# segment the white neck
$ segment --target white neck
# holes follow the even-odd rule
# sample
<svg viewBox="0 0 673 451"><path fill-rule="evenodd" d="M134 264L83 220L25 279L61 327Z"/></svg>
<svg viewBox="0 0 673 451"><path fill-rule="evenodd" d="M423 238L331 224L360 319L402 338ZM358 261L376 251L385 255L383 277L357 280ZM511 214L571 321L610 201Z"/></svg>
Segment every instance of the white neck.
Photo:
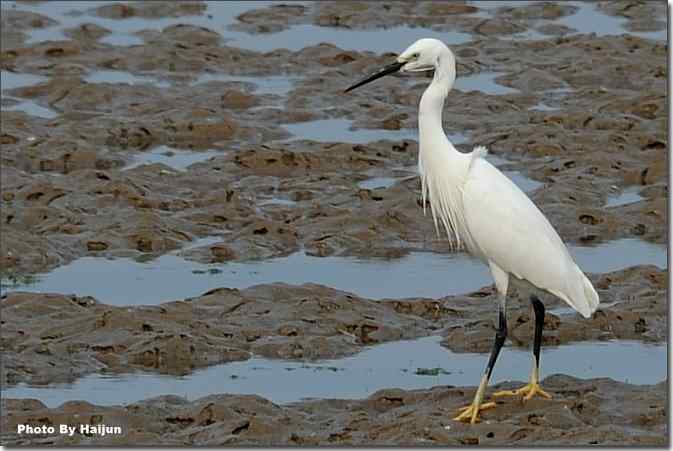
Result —
<svg viewBox="0 0 673 451"><path fill-rule="evenodd" d="M440 135L445 137L442 125L442 112L445 100L454 83L456 74L455 64L452 59L450 54L445 53L441 53L435 66L435 71L433 80L424 93L421 98L419 109L419 132L421 141L427 137L439 137Z"/></svg>
<svg viewBox="0 0 673 451"><path fill-rule="evenodd" d="M422 96L419 108L419 171L421 176L423 205L429 198L432 215L438 232L440 223L444 226L452 247L459 248L469 244L469 234L461 214L462 208L462 186L469 169L469 154L464 154L455 149L444 133L442 123L442 112L445 100L455 80L456 73L454 60L448 50L441 53L438 59L433 80Z"/></svg>

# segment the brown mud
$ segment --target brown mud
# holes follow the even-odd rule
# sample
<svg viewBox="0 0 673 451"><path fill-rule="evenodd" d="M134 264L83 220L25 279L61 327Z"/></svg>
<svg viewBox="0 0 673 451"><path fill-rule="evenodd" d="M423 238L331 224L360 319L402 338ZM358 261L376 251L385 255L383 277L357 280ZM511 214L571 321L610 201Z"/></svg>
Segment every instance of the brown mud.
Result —
<svg viewBox="0 0 673 451"><path fill-rule="evenodd" d="M497 302L494 290L489 287L464 296L451 296L436 300L424 298L374 301L327 287L311 284L296 286L277 283L257 286L242 290L224 288L212 290L200 296L153 306L120 307L103 304L93 298L53 294L9 293L3 299L2 335L4 354L3 383L14 384L21 382L39 385L55 382L72 382L83 375L98 371L122 373L139 369L183 376L198 368L220 363L245 360L255 356L306 361L337 358L356 353L364 347L385 342L434 335L446 336L443 346L458 352L489 352L494 335L493 304ZM587 321L574 312L552 312L563 304L549 296L543 298L548 309L543 345L559 345L582 341L623 339L660 342L666 339L666 272L651 266L641 266L593 277L604 305ZM509 338L513 346L528 348L532 342L533 320L529 309L527 287L513 291L508 307Z"/></svg>
<svg viewBox="0 0 673 451"><path fill-rule="evenodd" d="M125 434L94 437L77 434L72 437L46 435L27 439L14 433L4 433L4 443L16 445L154 445L158 443L177 446L193 445L204 446L231 445L340 446L357 445L418 446L505 445L532 446L540 444L566 446L597 444L619 446L660 446L666 433L666 382L648 386L637 386L606 379L577 379L557 374L544 380L545 387L555 398L551 400L534 400L524 404L514 398L498 402L496 410L484 413L484 420L474 426L450 420L456 410L472 399L474 387L436 387L425 390L406 391L397 389L381 390L362 400L315 400L286 405L278 405L255 395L213 395L190 402L177 396L153 398L121 407L99 407L83 401L71 401L51 410L36 400L3 400L3 410L12 414L3 418L3 431L13 431L18 424L37 422L44 425L63 424L102 424L121 427ZM496 389L511 389L513 384L497 384Z"/></svg>
<svg viewBox="0 0 673 451"><path fill-rule="evenodd" d="M181 249L198 238L219 235L222 242L183 251L183 257L205 263L258 260L304 251L311 255L399 258L413 251L451 252L443 237L437 237L431 218L421 216L418 179L413 177L418 145L415 139L387 138L384 132L416 128L418 99L429 79L399 75L344 96L343 88L395 57L319 43L297 50L256 51L229 46L217 27L178 24L136 32L143 44L117 47L103 40L114 31L93 23L65 30L65 40L27 43L30 31L54 25L54 20L38 13L2 9L1 71L45 77L34 85L3 88L1 146L0 268L4 277L20 278L46 272L84 256L154 258ZM450 45L458 58L458 78L496 72L495 82L515 90L500 94L454 88L446 103L444 121L446 132L466 134L461 150L485 144L504 166L545 185L529 194L569 244L593 245L631 237L664 246L667 242L667 44L633 34L614 36L576 33L556 20L573 15L578 6L549 3L487 9L472 4L390 2L382 9L369 2L320 2L307 5L278 5L244 12L228 29L262 37L301 25L360 31L409 26L469 34L471 41ZM115 307L103 300L66 294L3 293L2 303L3 385L69 383L88 373L142 370L181 376L203 366L262 357L313 360L351 355L372 344L431 335L444 336L443 345L457 352L488 352L492 342L495 295L492 286L464 295L434 299L372 300L319 285L292 286L278 283L237 290L225 287L155 306ZM571 444L662 445L666 443L666 383L648 386L555 374L543 381L555 399L522 404L508 399L475 427L450 421L457 407L470 401L474 387L442 387L411 391L390 389L361 400L315 400L280 406L256 396L218 395L193 401L171 396L114 407L99 407L77 400L51 410L36 400L3 399L4 444L393 445L562 445ZM555 310L562 302L546 296L545 345L616 339L661 343L667 339L667 271L651 265L634 267L590 276L600 294L602 307L590 320ZM25 437L11 433L19 422L58 424L77 415L94 423L125 424L129 433L120 438ZM93 15L122 22L130 18L187 18L208 13L204 3L153 2L146 4L100 6ZM343 118L357 130L380 130L381 139L365 143L295 139L284 125ZM624 20L625 34L665 29L663 5L656 2L598 2L598 11ZM530 346L532 331L527 286L516 286L509 307L511 346ZM162 163L125 167L160 146L196 152L213 149L217 155L180 171ZM268 92L225 76L271 77L280 75L292 80L288 92ZM108 70L127 72L144 83L89 82L87 76ZM22 99L56 112L50 119L10 109ZM608 200L623 189L635 189L642 200L608 207ZM383 176L400 178L392 187L361 189L360 181ZM515 34L533 30L543 37L522 41Z"/></svg>

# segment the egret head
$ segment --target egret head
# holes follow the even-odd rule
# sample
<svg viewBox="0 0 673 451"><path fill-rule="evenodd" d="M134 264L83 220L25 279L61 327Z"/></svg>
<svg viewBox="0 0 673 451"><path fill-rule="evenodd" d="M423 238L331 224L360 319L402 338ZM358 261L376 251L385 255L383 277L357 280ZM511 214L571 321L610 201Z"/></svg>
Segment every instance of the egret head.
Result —
<svg viewBox="0 0 673 451"><path fill-rule="evenodd" d="M447 53L453 57L452 53L442 41L431 38L419 39L398 56L397 61L404 63L400 70L403 72L417 72L433 70L438 66L440 55L446 55Z"/></svg>
<svg viewBox="0 0 673 451"><path fill-rule="evenodd" d="M419 72L433 70L437 68L441 58L449 58L448 64L455 67L455 57L448 47L442 41L432 38L424 38L416 41L399 55L395 62L391 63L372 75L353 85L344 91L347 92L382 77L399 71L404 72Z"/></svg>

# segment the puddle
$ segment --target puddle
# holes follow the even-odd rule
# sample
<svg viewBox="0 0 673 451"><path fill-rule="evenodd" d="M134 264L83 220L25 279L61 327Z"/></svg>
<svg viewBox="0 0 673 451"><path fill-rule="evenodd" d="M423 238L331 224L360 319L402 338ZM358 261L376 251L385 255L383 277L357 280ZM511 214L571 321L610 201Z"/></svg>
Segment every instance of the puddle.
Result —
<svg viewBox="0 0 673 451"><path fill-rule="evenodd" d="M544 183L531 179L526 176L519 171L511 170L503 170L500 166L510 163L508 160L493 154L487 154L486 159L493 165L497 167L524 192L529 193L544 185Z"/></svg>
<svg viewBox="0 0 673 451"><path fill-rule="evenodd" d="M282 76L242 76L214 73L210 72L201 74L190 84L195 85L214 81L225 82L238 82L253 85L253 91L259 94L273 94L282 96L288 93L293 87L293 78ZM113 70L97 70L88 75L83 79L88 83L103 83L120 84L139 85L150 84L162 88L166 88L172 85L171 81L167 80L160 80L152 74L142 75L136 75L128 72Z"/></svg>
<svg viewBox="0 0 673 451"><path fill-rule="evenodd" d="M560 106L567 96L575 91L571 88L566 86L567 87L563 87L546 90L541 93L541 98L538 103L528 108L529 111L551 112L561 110Z"/></svg>
<svg viewBox="0 0 673 451"><path fill-rule="evenodd" d="M254 2L238 1L210 1L206 2L207 7L203 14L190 16L153 18L131 17L120 19L113 19L96 16L95 9L105 5L128 2L93 0L72 2L51 0L47 2L35 3L16 2L2 0L2 9L13 9L32 12L44 15L60 23L52 27L30 29L30 36L27 41L28 44L47 41L69 40L64 33L64 29L77 27L84 23L93 23L113 32L100 39L101 42L113 45L125 46L142 44L143 40L133 34L143 30L160 30L166 27L178 24L189 24L208 28L226 37L243 39L248 34L228 31L227 27L235 22L238 15L249 10L268 6L274 3L270 1L258 1ZM294 3L289 0L282 3ZM273 37L268 40L273 41Z"/></svg>
<svg viewBox="0 0 673 451"><path fill-rule="evenodd" d="M466 353L454 353L440 346L440 337L427 337L419 339L382 344L367 349L351 357L310 363L254 358L244 362L235 362L199 370L188 376L180 377L143 373L109 376L96 374L84 377L71 384L55 384L45 387L20 385L2 390L4 398L27 398L38 399L50 407L56 407L69 400L82 400L99 405L122 405L165 394L179 395L192 400L212 394L224 393L237 394L257 394L277 403L288 403L307 398L357 399L366 397L378 390L386 388L419 389L442 385L475 385L486 364L486 354ZM554 347L544 347L542 357L542 377L558 373L584 378L608 377L617 380L637 384L655 384L667 378L667 348L665 344L651 345L630 341L581 343ZM522 382L526 380L531 362L530 350L505 346L494 369L492 383L514 380Z"/></svg>
<svg viewBox="0 0 673 451"><path fill-rule="evenodd" d="M213 150L199 151L174 149L164 145L161 145L152 150L140 153L134 154L132 162L122 170L128 170L142 165L160 163L168 166L176 170L184 170L193 164L205 161L211 158L222 154L222 151Z"/></svg>
<svg viewBox="0 0 673 451"><path fill-rule="evenodd" d="M543 3L543 1L527 0L504 0L506 1L498 0L472 0L465 3L479 8L487 11L494 10L500 8L525 7L525 6Z"/></svg>
<svg viewBox="0 0 673 451"><path fill-rule="evenodd" d="M115 45L135 45L143 42L133 34L146 29L159 30L179 23L205 27L219 33L225 40L227 45L247 49L265 52L283 48L293 51L326 42L347 50L372 51L377 53L390 52L398 52L407 47L409 43L423 37L432 37L440 39L450 45L468 42L471 38L470 34L457 32L438 32L426 29L401 26L387 29L367 30L353 30L307 25L298 25L276 33L254 35L229 29L238 15L249 10L266 7L274 3L269 1L243 2L206 1L207 9L200 15L151 19L132 17L117 20L95 16L94 8L114 2L83 1L79 2L53 1L35 4L2 1L3 9L15 9L40 13L55 20L60 23L50 27L31 29L28 44L50 40L63 40L68 39L62 31L66 28L73 28L85 23L93 23L114 31L100 40ZM285 4L307 2L296 2L284 1Z"/></svg>
<svg viewBox="0 0 673 451"><path fill-rule="evenodd" d="M19 73L3 70L0 73L0 86L3 92L9 90L30 86L33 86L47 81L49 77L26 73Z"/></svg>
<svg viewBox="0 0 673 451"><path fill-rule="evenodd" d="M668 267L667 258L667 250L665 246L647 242L639 239L626 238L590 247L571 247L570 251L578 264L585 272L601 273L619 270L637 265L654 265L664 269Z"/></svg>
<svg viewBox="0 0 673 451"><path fill-rule="evenodd" d="M73 293L91 295L104 302L119 305L154 304L199 295L216 287L244 288L263 283L280 282L291 284L318 283L377 299L386 298L401 298L417 296L438 297L453 293L465 293L490 284L490 275L485 266L464 254L446 255L417 252L396 260L363 260L352 257L314 257L299 252L286 257L254 262L211 265L188 261L176 255L164 255L151 262L141 263L129 258L108 259L93 257L84 257L37 278L27 285L7 285L4 291L18 291ZM371 280L386 280L386 284L374 284Z"/></svg>
<svg viewBox="0 0 673 451"><path fill-rule="evenodd" d="M544 111L542 112L556 111L560 109L560 108L547 105L544 103L540 102L535 105L529 108L528 110L535 111Z"/></svg>
<svg viewBox="0 0 673 451"><path fill-rule="evenodd" d="M644 199L639 193L641 187L633 186L634 187L629 187L621 191L620 193L608 196L607 203L606 201L605 207L613 207L626 205L637 202Z"/></svg>
<svg viewBox="0 0 673 451"><path fill-rule="evenodd" d="M312 25L296 25L286 30L268 35L247 35L227 43L229 45L252 50L266 52L281 48L295 51L322 43L328 43L345 50L370 51L377 53L393 52L398 53L407 47L410 43L422 38L437 38L449 45L461 44L471 40L471 34L456 32L439 32L419 27L398 26L385 29L363 30L342 29Z"/></svg>
<svg viewBox="0 0 673 451"><path fill-rule="evenodd" d="M159 81L151 76L138 76L125 71L107 70L97 70L84 77L84 81L88 83L97 84L107 83L114 84L144 85L148 84L159 87L169 87L170 83Z"/></svg>
<svg viewBox="0 0 673 451"><path fill-rule="evenodd" d="M391 187L401 179L389 177L375 177L359 182L358 185L359 188L372 190Z"/></svg>
<svg viewBox="0 0 673 451"><path fill-rule="evenodd" d="M52 26L27 30L29 36L25 44L32 44L45 41L70 40L65 34L63 30L77 27L85 23L94 23L112 31L113 32L100 41L118 45L131 45L144 42L137 37L128 34L134 28L132 24L139 28L135 32L147 26L139 26L148 23L149 19L131 18L125 21L95 17L93 9L106 5L119 3L115 1L93 0L72 2L52 0L48 2L33 3L2 0L2 9L12 9L31 12L46 16L59 23Z"/></svg>
<svg viewBox="0 0 673 451"><path fill-rule="evenodd" d="M546 312L554 314L558 316L572 316L581 317L579 313L567 304L564 303L556 307L546 309ZM607 303L601 302L598 309L601 310L606 310L620 302L614 301L616 302Z"/></svg>
<svg viewBox="0 0 673 451"><path fill-rule="evenodd" d="M259 202L259 206L275 205L294 206L298 203L297 202L292 200L286 199L277 198L273 198Z"/></svg>
<svg viewBox="0 0 673 451"><path fill-rule="evenodd" d="M532 24L536 28L542 25L553 24L566 26L574 30L569 35L577 34L594 33L598 36L622 35L626 33L648 39L667 41L667 34L666 29L649 32L639 32L629 31L625 27L628 22L628 18L607 15L603 13L590 1L567 1L566 4L578 7L577 11L573 14L553 20L538 20ZM480 8L480 10L472 14L473 17L490 18L497 14L496 10L500 8L517 8L535 4L546 3L541 1L505 1L479 0L468 2L473 6ZM524 32L500 37L509 40L518 39L547 39L552 37L541 33L533 28L529 28Z"/></svg>
<svg viewBox="0 0 673 451"><path fill-rule="evenodd" d="M532 192L545 184L531 179L522 174L518 171L501 171L511 180L523 191L527 193Z"/></svg>
<svg viewBox="0 0 673 451"><path fill-rule="evenodd" d="M145 41L141 38L130 34L123 34L114 32L99 39L99 42L105 44L122 47L126 47L143 45Z"/></svg>
<svg viewBox="0 0 673 451"><path fill-rule="evenodd" d="M295 137L291 139L304 139L319 142L344 142L362 144L386 139L395 141L404 140L418 141L418 133L417 129L403 129L395 130L358 128L357 130L352 128L352 121L345 119L323 119L311 121L285 124L282 126ZM467 141L466 136L460 133L446 134L450 140L455 144L460 144Z"/></svg>
<svg viewBox="0 0 673 451"><path fill-rule="evenodd" d="M321 142L333 142L366 143L383 139L398 140L418 140L418 135L417 130L413 129L388 130L380 129L351 129L352 121L345 119L322 119L312 121L302 122L282 125L286 130L294 136L294 139L303 139Z"/></svg>
<svg viewBox="0 0 673 451"><path fill-rule="evenodd" d="M17 102L11 105L6 105L3 101L2 111L21 111L29 115L49 119L57 117L59 113L51 109L39 105L34 100L15 97L2 94L2 100L12 100ZM4 70L0 72L0 87L3 93L9 90L36 85L47 81L48 77L33 74L23 73L17 73Z"/></svg>
<svg viewBox="0 0 673 451"><path fill-rule="evenodd" d="M382 52L399 52L411 42L423 37L437 38L452 46L472 40L471 34L458 32L438 32L426 28L402 26L373 30L352 30L310 25L297 25L276 33L254 35L231 30L230 26L236 22L236 17L242 13L254 9L267 7L275 3L268 1L247 2L243 1L206 1L206 11L199 15L150 19L138 17L111 19L95 16L95 8L108 4L119 3L114 1L82 1L74 2L49 0L49 2L32 3L3 1L2 8L36 12L60 22L55 26L31 29L27 44L45 41L67 40L64 29L77 27L84 23L94 23L113 32L101 38L99 42L122 46L139 45L144 41L134 33L149 29L158 30L180 23L208 28L220 34L229 46L265 52L283 48L293 51L326 42L348 50ZM580 33L595 32L599 35L618 35L628 32L623 27L628 19L609 16L601 13L592 5L582 2L574 2L579 8L578 13L553 21L538 21L541 23L558 23L577 29ZM527 2L480 2L474 4L481 9L474 15L488 18L495 7L522 6ZM634 35L663 41L667 39L666 30L654 32L629 32ZM519 38L535 39L548 38L532 29L524 33L507 37L512 39ZM305 4L308 2L297 2L283 1L287 3Z"/></svg>
<svg viewBox="0 0 673 451"><path fill-rule="evenodd" d="M544 185L543 183L531 179L525 176L518 171L502 171L509 178L524 192L531 192ZM388 188L392 186L396 183L405 180L405 178L381 177L374 177L357 183L359 188L374 190L375 189Z"/></svg>
<svg viewBox="0 0 673 451"><path fill-rule="evenodd" d="M36 101L11 97L4 97L4 99L11 99L16 101L17 103L10 105L2 105L2 111L20 111L32 116L48 119L52 119L59 116L59 113L51 109L40 106L35 102Z"/></svg>
<svg viewBox="0 0 673 451"><path fill-rule="evenodd" d="M482 72L471 75L456 78L454 88L464 92L475 91L479 91L491 95L501 95L506 94L519 93L519 90L498 84L495 80L498 77L504 74L499 72Z"/></svg>
<svg viewBox="0 0 673 451"><path fill-rule="evenodd" d="M546 313L553 314L559 316L572 316L578 314L573 308L565 304L552 308L546 308ZM599 304L599 309L605 305Z"/></svg>
<svg viewBox="0 0 673 451"><path fill-rule="evenodd" d="M254 85L254 91L259 94L273 94L283 96L294 88L293 78L281 76L243 76L214 73L205 73L200 75L193 84L200 84L213 81L228 82L240 82Z"/></svg>
<svg viewBox="0 0 673 451"><path fill-rule="evenodd" d="M628 22L628 18L607 15L603 13L591 2L584 2L577 1L568 3L579 8L577 13L557 19L554 23L561 24L574 29L579 33L596 33L597 36L621 35L626 33L648 39L663 41L667 41L667 30L665 29L659 31L647 32L636 32L627 30L625 26Z"/></svg>
<svg viewBox="0 0 673 451"><path fill-rule="evenodd" d="M198 248L200 247L212 245L218 243L222 241L221 237L217 236L207 236L209 237L200 238L193 241L187 245L182 248L181 251L185 251Z"/></svg>
<svg viewBox="0 0 673 451"><path fill-rule="evenodd" d="M186 260L175 254L167 254L149 262L139 262L129 258L108 259L99 257L84 257L57 268L50 273L32 276L26 281L14 281L3 277L2 285L5 292L18 291L90 295L103 302L116 305L134 305L153 304L196 296L217 287L244 288L259 284L277 282L292 284L317 283L373 299L395 299L416 297L439 298L443 296L468 293L493 283L490 273L485 265L465 254L442 254L426 252L413 252L399 259L363 259L352 257L315 257L298 252L288 256L260 261L219 264L204 264ZM642 264L653 264L663 269L667 267L667 255L665 247L634 239L623 239L591 247L570 246L569 250L584 271L597 273L608 272ZM377 284L371 281L386 281ZM191 247L200 245L192 242ZM204 245L213 243L206 240Z"/></svg>
<svg viewBox="0 0 673 451"><path fill-rule="evenodd" d="M543 104L547 106L547 108L560 109L553 105L559 103L563 100L570 94L574 92L573 88L565 87L559 87L561 88L550 89L542 92L542 96L543 100L537 105ZM547 104L552 103L552 106Z"/></svg>

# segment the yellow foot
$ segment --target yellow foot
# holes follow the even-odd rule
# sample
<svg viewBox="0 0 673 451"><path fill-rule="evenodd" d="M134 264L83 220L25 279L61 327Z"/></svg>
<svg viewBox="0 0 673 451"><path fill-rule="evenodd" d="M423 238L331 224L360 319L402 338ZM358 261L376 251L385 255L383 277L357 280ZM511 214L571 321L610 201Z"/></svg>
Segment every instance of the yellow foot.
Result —
<svg viewBox="0 0 673 451"><path fill-rule="evenodd" d="M541 389L539 383L530 383L516 390L510 390L500 391L493 394L494 397L509 396L518 396L522 395L525 401L531 400L533 396L538 395L548 399L553 398L550 394Z"/></svg>
<svg viewBox="0 0 673 451"><path fill-rule="evenodd" d="M454 418L455 421L470 422L472 425L479 421L478 417L478 413L483 410L491 409L496 407L496 402L486 402L488 403L483 403L476 407L474 403L468 406L463 407L459 409L459 415Z"/></svg>

